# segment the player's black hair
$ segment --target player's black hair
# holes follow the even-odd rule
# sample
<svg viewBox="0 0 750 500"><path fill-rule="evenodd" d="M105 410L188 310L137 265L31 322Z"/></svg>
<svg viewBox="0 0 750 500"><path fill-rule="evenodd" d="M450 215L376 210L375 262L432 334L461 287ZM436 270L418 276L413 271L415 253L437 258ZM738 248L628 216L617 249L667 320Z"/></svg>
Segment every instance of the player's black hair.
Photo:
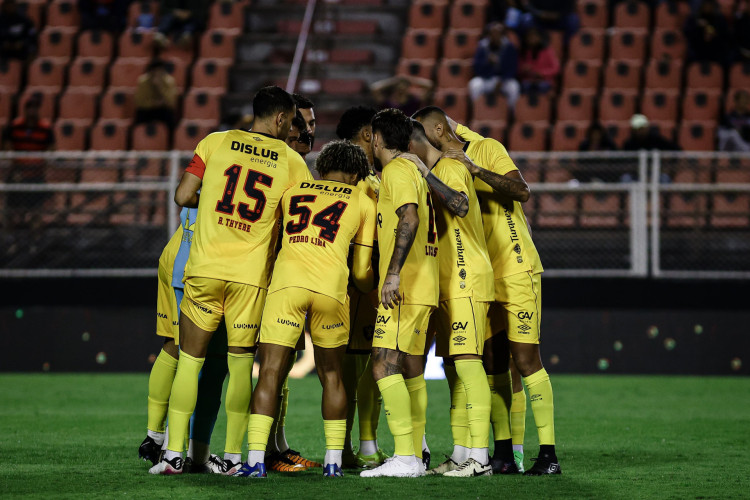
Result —
<svg viewBox="0 0 750 500"><path fill-rule="evenodd" d="M413 114L411 118L418 120L427 118L434 114L440 114L443 118L447 118L445 111L440 108L436 106L427 106L422 108Z"/></svg>
<svg viewBox="0 0 750 500"><path fill-rule="evenodd" d="M292 93L292 97L298 109L310 109L314 108L314 103L310 99L303 95L296 93Z"/></svg>
<svg viewBox="0 0 750 500"><path fill-rule="evenodd" d="M338 171L351 174L356 174L360 180L366 177L369 172L369 165L366 154L362 148L347 141L341 140L336 140L330 142L323 147L316 159L315 167L321 176L324 176L330 172Z"/></svg>
<svg viewBox="0 0 750 500"><path fill-rule="evenodd" d="M347 140L351 140L359 134L363 127L370 125L373 117L377 112L374 108L366 106L355 106L347 109L342 115L337 126L336 131L337 136L341 139Z"/></svg>
<svg viewBox="0 0 750 500"><path fill-rule="evenodd" d="M265 118L270 116L274 116L282 112L293 112L295 108L295 103L291 95L284 90L277 86L268 86L260 89L253 98L253 112L256 118Z"/></svg>
<svg viewBox="0 0 750 500"><path fill-rule="evenodd" d="M429 142L426 133L424 126L418 121L412 118L413 133L412 131L411 140L415 140L421 142Z"/></svg>
<svg viewBox="0 0 750 500"><path fill-rule="evenodd" d="M392 108L382 110L375 114L371 122L373 133L380 133L384 140L384 145L386 149L396 150L402 152L408 151L410 139L413 129L412 120L408 117L400 110Z"/></svg>

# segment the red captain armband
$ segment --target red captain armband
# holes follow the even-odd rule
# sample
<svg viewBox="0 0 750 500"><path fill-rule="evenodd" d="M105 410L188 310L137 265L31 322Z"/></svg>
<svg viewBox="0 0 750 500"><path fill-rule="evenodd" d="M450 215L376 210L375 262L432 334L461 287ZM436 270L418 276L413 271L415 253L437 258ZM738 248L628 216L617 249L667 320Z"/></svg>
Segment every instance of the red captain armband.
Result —
<svg viewBox="0 0 750 500"><path fill-rule="evenodd" d="M196 153L190 163L186 169L186 171L202 179L204 175L206 167L202 159L201 159Z"/></svg>

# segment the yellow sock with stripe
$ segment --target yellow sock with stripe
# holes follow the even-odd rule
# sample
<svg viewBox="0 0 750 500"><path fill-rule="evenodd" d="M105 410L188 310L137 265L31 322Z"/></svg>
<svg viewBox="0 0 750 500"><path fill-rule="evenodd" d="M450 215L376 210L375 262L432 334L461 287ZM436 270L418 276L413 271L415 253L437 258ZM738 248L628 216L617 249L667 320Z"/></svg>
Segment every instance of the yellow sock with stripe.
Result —
<svg viewBox="0 0 750 500"><path fill-rule="evenodd" d="M468 458L468 449L471 448L471 436L468 425L468 416L466 408L466 395L464 385L458 377L454 366L445 364L444 367L445 372L451 394L450 422L453 439L454 448L459 446L466 449L466 457L461 457L461 450L458 457L453 457L455 461ZM453 453L456 454L456 448Z"/></svg>
<svg viewBox="0 0 750 500"><path fill-rule="evenodd" d="M495 441L505 440L511 438L510 420L510 414L513 394L512 389L511 374L508 370L506 373L495 375L487 375L491 396L491 421Z"/></svg>
<svg viewBox="0 0 750 500"><path fill-rule="evenodd" d="M426 414L428 399L426 384L423 374L416 377L405 379L405 383L410 396L411 404L412 434L414 445L415 454L420 460L422 457L422 446L426 423Z"/></svg>
<svg viewBox="0 0 750 500"><path fill-rule="evenodd" d="M488 379L481 360L477 359L455 360L456 372L458 377L463 383L466 394L468 422L472 444L469 458L473 458L484 465L490 460L488 454L489 442L491 400Z"/></svg>
<svg viewBox="0 0 750 500"><path fill-rule="evenodd" d="M523 451L523 447L525 431L526 409L527 405L526 394L523 389L519 392L513 393L511 408L511 434L514 451Z"/></svg>
<svg viewBox="0 0 750 500"><path fill-rule="evenodd" d="M531 407L537 428L540 445L555 445L554 422L554 413L553 392L550 380L546 371L543 367L541 370L523 379L529 394L529 398L531 402Z"/></svg>
<svg viewBox="0 0 750 500"><path fill-rule="evenodd" d="M326 453L324 463L326 465L334 463L340 467L342 466L342 454L345 442L347 428L347 424L346 420L324 420L324 431L326 443Z"/></svg>
<svg viewBox="0 0 750 500"><path fill-rule="evenodd" d="M197 396L199 374L206 358L196 358L181 351L170 397L168 414L169 422L169 436L167 449L173 452L181 453L184 449L189 430L189 422L195 408Z"/></svg>
<svg viewBox="0 0 750 500"><path fill-rule="evenodd" d="M268 442L271 429L275 418L260 414L252 414L249 416L248 431L248 446L249 450L247 463L252 466L263 460L265 456L266 447Z"/></svg>
<svg viewBox="0 0 750 500"><path fill-rule="evenodd" d="M402 374L395 374L378 380L377 384L382 396L389 428L394 439L395 450L393 454L401 456L410 456L415 455L412 424L411 407L411 399L403 378Z"/></svg>
<svg viewBox="0 0 750 500"><path fill-rule="evenodd" d="M241 456L245 433L248 427L248 422L250 411L250 402L252 391L252 369L255 355L251 353L230 353L227 358L229 377L225 400L227 421L225 452L225 458L229 458L235 463L239 461L238 456ZM234 455L229 457L226 455Z"/></svg>
<svg viewBox="0 0 750 500"><path fill-rule="evenodd" d="M360 442L365 441L377 441L377 430L380 414L382 401L378 386L373 377L371 364L368 362L360 379L357 391L357 409L359 417L359 436Z"/></svg>
<svg viewBox="0 0 750 500"><path fill-rule="evenodd" d="M164 433L170 395L178 364L178 360L174 358L162 349L155 361L149 376L149 389L147 409L147 430L157 433Z"/></svg>

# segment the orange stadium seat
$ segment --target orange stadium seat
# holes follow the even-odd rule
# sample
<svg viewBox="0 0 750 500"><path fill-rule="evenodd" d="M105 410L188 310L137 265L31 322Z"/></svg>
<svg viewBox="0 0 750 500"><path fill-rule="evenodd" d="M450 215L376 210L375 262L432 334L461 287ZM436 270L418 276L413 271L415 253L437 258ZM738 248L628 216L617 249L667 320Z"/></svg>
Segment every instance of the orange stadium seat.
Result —
<svg viewBox="0 0 750 500"><path fill-rule="evenodd" d="M48 26L63 27L77 27L80 25L78 9L75 1L71 0L52 0L47 9L47 16L46 21Z"/></svg>
<svg viewBox="0 0 750 500"><path fill-rule="evenodd" d="M736 63L731 67L729 75L729 84L730 88L738 88L750 89L750 62L746 61L740 63Z"/></svg>
<svg viewBox="0 0 750 500"><path fill-rule="evenodd" d="M553 50L555 54L560 61L564 60L564 53L565 45L564 36L563 32L559 31L548 31L547 36L549 41L548 43L549 47Z"/></svg>
<svg viewBox="0 0 750 500"><path fill-rule="evenodd" d="M408 26L411 28L434 29L443 29L445 22L445 16L448 2L445 0L415 0L409 8L409 22Z"/></svg>
<svg viewBox="0 0 750 500"><path fill-rule="evenodd" d="M181 91L183 91L186 85L187 79L187 65L181 58L170 58L165 61L167 72L174 78L177 88ZM217 61L224 61L220 59Z"/></svg>
<svg viewBox="0 0 750 500"><path fill-rule="evenodd" d="M467 123L468 115L468 99L467 90L463 89L441 89L436 92L434 100L435 104L446 112L453 119L460 123Z"/></svg>
<svg viewBox="0 0 750 500"><path fill-rule="evenodd" d="M617 4L614 9L614 27L619 28L643 28L648 29L650 24L650 10L648 5L644 2L636 0L626 0Z"/></svg>
<svg viewBox="0 0 750 500"><path fill-rule="evenodd" d="M619 226L620 215L621 211L620 206L620 196L613 193L598 193L596 194L584 194L581 198L581 212L579 216L581 227L614 228Z"/></svg>
<svg viewBox="0 0 750 500"><path fill-rule="evenodd" d="M641 107L641 112L651 120L662 121L675 121L677 118L679 93L671 91L655 90L646 89L642 98Z"/></svg>
<svg viewBox="0 0 750 500"><path fill-rule="evenodd" d="M192 83L192 88L215 88L226 89L228 81L228 71L230 64L224 60L200 59L193 65L191 81Z"/></svg>
<svg viewBox="0 0 750 500"><path fill-rule="evenodd" d="M150 60L143 58L118 58L111 65L109 71L109 85L112 87L136 87L139 77L144 74L147 65Z"/></svg>
<svg viewBox="0 0 750 500"><path fill-rule="evenodd" d="M549 124L542 122L530 122L522 123L517 120L510 130L508 137L508 142L507 147L513 151L545 151L546 147L548 128Z"/></svg>
<svg viewBox="0 0 750 500"><path fill-rule="evenodd" d="M234 2L213 2L210 8L209 16L208 29L243 29L244 25L245 7L244 3Z"/></svg>
<svg viewBox="0 0 750 500"><path fill-rule="evenodd" d="M455 0L452 5L449 15L449 27L456 28L481 29L485 26L486 4L486 0Z"/></svg>
<svg viewBox="0 0 750 500"><path fill-rule="evenodd" d="M77 57L69 67L68 72L68 87L94 87L101 89L104 84L107 65L106 61L100 58L93 58Z"/></svg>
<svg viewBox="0 0 750 500"><path fill-rule="evenodd" d="M750 195L744 194L726 194L722 195L713 195L713 209L711 213L710 221L712 227L721 228L743 228L748 226L750 222Z"/></svg>
<svg viewBox="0 0 750 500"><path fill-rule="evenodd" d="M577 2L581 26L584 28L592 28L603 29L608 27L608 18L609 17L606 0L587 0Z"/></svg>
<svg viewBox="0 0 750 500"><path fill-rule="evenodd" d="M681 30L675 29L658 29L651 35L651 58L660 59L665 55L669 56L672 60L684 60L686 51L686 43Z"/></svg>
<svg viewBox="0 0 750 500"><path fill-rule="evenodd" d="M207 135L216 129L216 121L190 121L182 120L177 127L173 135L173 149L181 151L190 151L194 150L197 144Z"/></svg>
<svg viewBox="0 0 750 500"><path fill-rule="evenodd" d="M328 52L329 57L328 62L335 64L357 64L368 65L373 63L375 59L375 55L373 51L365 49L333 49Z"/></svg>
<svg viewBox="0 0 750 500"><path fill-rule="evenodd" d="M401 58L397 68L397 74L404 75L414 76L432 80L434 76L436 65L436 61L432 59L405 59Z"/></svg>
<svg viewBox="0 0 750 500"><path fill-rule="evenodd" d="M565 89L559 98L557 104L557 116L568 121L590 121L593 117L595 91L583 90L569 90Z"/></svg>
<svg viewBox="0 0 750 500"><path fill-rule="evenodd" d="M100 30L87 30L80 33L77 42L77 53L79 57L90 57L111 59L114 45L113 36L108 32Z"/></svg>
<svg viewBox="0 0 750 500"><path fill-rule="evenodd" d="M194 120L214 120L221 115L221 96L224 92L207 91L204 89L194 89L189 91L185 98L183 109L183 119Z"/></svg>
<svg viewBox="0 0 750 500"><path fill-rule="evenodd" d="M62 120L58 119L55 123L54 127L55 135L55 149L59 151L68 151L85 150L89 123L76 120Z"/></svg>
<svg viewBox="0 0 750 500"><path fill-rule="evenodd" d="M565 65L563 76L563 87L565 90L572 89L586 89L593 90L598 89L600 80L601 64L600 60L569 60Z"/></svg>
<svg viewBox="0 0 750 500"><path fill-rule="evenodd" d="M639 90L641 82L641 70L643 65L643 61L621 60L610 59L604 71L604 88L611 88Z"/></svg>
<svg viewBox="0 0 750 500"><path fill-rule="evenodd" d="M549 122L552 108L552 97L548 94L541 94L531 93L529 94L522 94L516 104L515 111L516 120L522 122Z"/></svg>
<svg viewBox="0 0 750 500"><path fill-rule="evenodd" d="M136 30L125 30L120 36L118 43L118 57L123 58L146 58L151 59L155 54L154 37L154 33L150 31Z"/></svg>
<svg viewBox="0 0 750 500"><path fill-rule="evenodd" d="M677 129L677 122L668 120L651 120L649 126L650 130L658 132L664 137L670 140L675 140Z"/></svg>
<svg viewBox="0 0 750 500"><path fill-rule="evenodd" d="M550 193L542 193L538 195L538 208L535 215L536 225L543 227L551 227L558 228L575 226L577 210L577 203L576 196L572 194Z"/></svg>
<svg viewBox="0 0 750 500"><path fill-rule="evenodd" d="M380 31L379 22L376 20L348 20L346 21L336 21L334 33L341 35L377 35Z"/></svg>
<svg viewBox="0 0 750 500"><path fill-rule="evenodd" d="M442 32L438 30L420 30L408 29L405 34L402 40L402 48L401 57L409 59L437 59L439 43L439 39L442 35Z"/></svg>
<svg viewBox="0 0 750 500"><path fill-rule="evenodd" d="M0 127L2 127L11 120L12 116L11 114L12 104L12 94L0 91Z"/></svg>
<svg viewBox="0 0 750 500"><path fill-rule="evenodd" d="M687 88L682 105L683 114L682 119L689 121L716 121L719 117L721 102L721 94L719 89L712 89L708 90Z"/></svg>
<svg viewBox="0 0 750 500"><path fill-rule="evenodd" d="M55 101L60 89L56 87L35 87L27 86L23 91L19 98L18 107L19 111L23 109L27 100L32 97L32 96L41 100L40 115L52 121L55 115Z"/></svg>
<svg viewBox="0 0 750 500"><path fill-rule="evenodd" d="M683 121L681 124L678 137L678 142L682 149L686 151L715 151L715 136L716 126L714 122L701 121L697 122Z"/></svg>
<svg viewBox="0 0 750 500"><path fill-rule="evenodd" d="M169 146L170 133L166 125L161 122L154 122L150 123L143 123L133 126L131 133L131 142L133 149L140 150L166 150Z"/></svg>
<svg viewBox="0 0 750 500"><path fill-rule="evenodd" d="M22 80L22 62L17 60L5 59L0 59L0 90L1 88L0 94L14 94L18 89Z"/></svg>
<svg viewBox="0 0 750 500"><path fill-rule="evenodd" d="M647 89L658 89L679 91L682 84L682 63L678 61L659 60L651 59L647 67L645 75L645 82L644 87Z"/></svg>
<svg viewBox="0 0 750 500"><path fill-rule="evenodd" d="M545 183L564 183L572 180L574 176L570 169L571 164L568 160L564 161L552 159L547 161L544 170Z"/></svg>
<svg viewBox="0 0 750 500"><path fill-rule="evenodd" d="M34 1L18 2L18 13L28 16L38 31L42 28L42 22L47 5L47 0L32 0Z"/></svg>
<svg viewBox="0 0 750 500"><path fill-rule="evenodd" d="M505 98L494 94L486 95L481 96L478 100L472 103L473 112L472 115L474 121L491 122L498 122L503 123L507 122L508 114L508 106Z"/></svg>
<svg viewBox="0 0 750 500"><path fill-rule="evenodd" d="M48 87L55 87L59 88L63 86L67 60L58 58L36 58L30 64L27 77L27 85L32 86L39 87L43 86Z"/></svg>
<svg viewBox="0 0 750 500"><path fill-rule="evenodd" d="M667 195L664 205L664 215L667 226L676 228L697 227L704 227L706 222L707 208L707 196L703 194L683 193L674 193Z"/></svg>
<svg viewBox="0 0 750 500"><path fill-rule="evenodd" d="M573 121L558 121L553 128L551 142L551 151L578 151L580 143L585 139L586 131L589 125L589 122Z"/></svg>
<svg viewBox="0 0 750 500"><path fill-rule="evenodd" d="M625 141L629 137L631 129L629 120L627 121L602 121L602 124L610 137L618 147L622 147Z"/></svg>
<svg viewBox="0 0 750 500"><path fill-rule="evenodd" d="M690 13L690 6L688 2L676 1L670 1L668 2L662 2L657 5L655 13L655 21L654 25L656 29L675 29L680 30L683 28L685 21Z"/></svg>
<svg viewBox="0 0 750 500"><path fill-rule="evenodd" d="M113 120L129 120L133 118L135 114L134 97L135 88L114 88L110 87L101 97L100 106L100 119Z"/></svg>
<svg viewBox="0 0 750 500"><path fill-rule="evenodd" d="M38 57L70 58L73 53L73 39L76 33L76 28L46 27L39 35L39 42Z"/></svg>
<svg viewBox="0 0 750 500"><path fill-rule="evenodd" d="M714 62L703 61L693 63L688 66L686 77L686 88L691 89L709 89L722 90L724 82L723 73L723 69L718 63Z"/></svg>
<svg viewBox="0 0 750 500"><path fill-rule="evenodd" d="M157 21L159 13L159 2L156 0L138 0L133 2L128 6L127 21L127 27L132 28L137 26L139 17L144 14L149 14L155 17L155 21ZM156 22L155 24L154 28L156 28Z"/></svg>
<svg viewBox="0 0 750 500"><path fill-rule="evenodd" d="M87 87L82 88L68 87L64 93L60 95L58 104L59 110L58 119L74 119L87 120L90 124L94 119L96 114L97 94Z"/></svg>
<svg viewBox="0 0 750 500"><path fill-rule="evenodd" d="M346 95L358 95L363 93L367 87L364 81L360 79L353 78L351 79L325 79L321 81L321 89L323 93Z"/></svg>
<svg viewBox="0 0 750 500"><path fill-rule="evenodd" d="M471 123L470 128L484 137L492 138L500 142L504 142L505 131L507 125L505 121L479 120L473 120Z"/></svg>
<svg viewBox="0 0 750 500"><path fill-rule="evenodd" d="M481 30L467 29L449 29L443 39L443 57L447 59L472 59L476 50L482 33Z"/></svg>
<svg viewBox="0 0 750 500"><path fill-rule="evenodd" d="M628 59L636 61L642 64L645 57L647 32L645 30L633 29L613 29L610 34L609 47L609 57L612 59Z"/></svg>
<svg viewBox="0 0 750 500"><path fill-rule="evenodd" d="M473 75L472 61L463 59L444 59L440 61L437 72L437 87L442 89L455 88L465 88Z"/></svg>
<svg viewBox="0 0 750 500"><path fill-rule="evenodd" d="M580 60L591 60L600 61L604 58L605 38L605 33L604 29L585 28L579 31L571 38L569 46L569 58Z"/></svg>
<svg viewBox="0 0 750 500"><path fill-rule="evenodd" d="M204 58L225 59L229 59L233 60L235 56L235 43L239 32L235 30L218 29L204 32L201 37L200 44L199 57Z"/></svg>
<svg viewBox="0 0 750 500"><path fill-rule="evenodd" d="M630 119L635 112L638 93L635 89L615 89L605 88L602 94L599 103L599 119L603 121L622 121Z"/></svg>
<svg viewBox="0 0 750 500"><path fill-rule="evenodd" d="M90 150L123 150L127 149L128 133L129 122L122 120L109 120L101 119L91 128L90 139Z"/></svg>

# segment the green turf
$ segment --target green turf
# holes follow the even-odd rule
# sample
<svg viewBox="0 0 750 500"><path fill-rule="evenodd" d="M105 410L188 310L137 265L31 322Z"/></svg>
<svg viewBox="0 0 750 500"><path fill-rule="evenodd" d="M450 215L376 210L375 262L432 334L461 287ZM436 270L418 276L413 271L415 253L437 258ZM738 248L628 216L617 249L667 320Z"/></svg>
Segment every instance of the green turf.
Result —
<svg viewBox="0 0 750 500"><path fill-rule="evenodd" d="M114 497L164 498L225 497L236 493L257 498L532 498L536 500L550 498L747 498L749 494L747 439L750 426L750 378L730 378L590 376L554 376L558 449L563 475L556 477L489 477L470 479L427 478L411 479L362 479L351 473L341 480L324 480L318 470L293 475L271 474L267 480L209 476L158 477L147 474L147 465L137 459L137 448L145 433L147 377L143 375L0 375L0 497L30 496L63 498ZM311 458L321 459L324 451L318 381L313 377L293 382L287 423L289 442ZM451 450L447 397L444 382L429 383L428 441L436 458ZM536 434L530 410L527 423L527 468L536 447ZM215 435L214 451L222 450L225 418L221 412ZM381 442L387 451L393 450L385 419L381 420Z"/></svg>

